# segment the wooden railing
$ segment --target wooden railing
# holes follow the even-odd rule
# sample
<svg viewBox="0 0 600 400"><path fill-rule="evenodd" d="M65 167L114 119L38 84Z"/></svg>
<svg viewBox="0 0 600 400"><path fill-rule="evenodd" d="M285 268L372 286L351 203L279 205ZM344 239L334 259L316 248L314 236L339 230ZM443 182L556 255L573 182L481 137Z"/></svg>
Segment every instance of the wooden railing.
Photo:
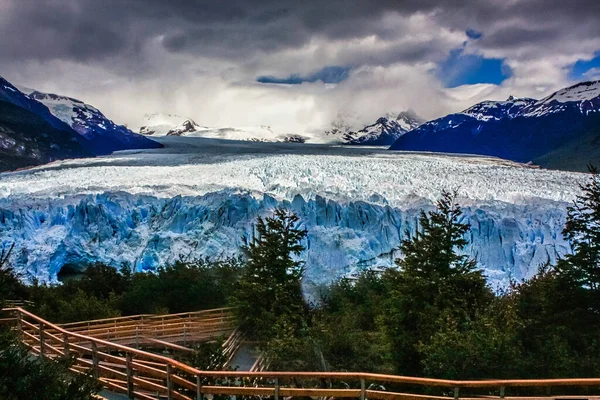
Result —
<svg viewBox="0 0 600 400"><path fill-rule="evenodd" d="M72 357L74 361L73 371L82 372L89 371L109 389L127 394L131 399L155 399L159 398L191 400L200 399L205 395L272 396L277 400L284 396L336 397L368 399L397 399L424 400L500 398L513 399L600 399L600 378L584 379L516 380L458 381L364 373L342 372L280 372L202 371L172 359L71 331L44 320L21 308L11 309L16 318L16 328L23 342L35 353L48 358ZM554 391L553 395L547 394L550 389ZM577 396L567 395L575 392Z"/></svg>
<svg viewBox="0 0 600 400"><path fill-rule="evenodd" d="M268 369L269 365L268 361L264 355L265 354L260 354L255 362L250 369L250 371L255 372L260 372L264 371Z"/></svg>
<svg viewBox="0 0 600 400"><path fill-rule="evenodd" d="M218 337L230 335L235 327L235 319L228 307L210 310L166 315L158 315L148 314L71 323L58 325L62 328L71 332L129 346L144 347L169 346L169 344L181 344L185 345Z"/></svg>

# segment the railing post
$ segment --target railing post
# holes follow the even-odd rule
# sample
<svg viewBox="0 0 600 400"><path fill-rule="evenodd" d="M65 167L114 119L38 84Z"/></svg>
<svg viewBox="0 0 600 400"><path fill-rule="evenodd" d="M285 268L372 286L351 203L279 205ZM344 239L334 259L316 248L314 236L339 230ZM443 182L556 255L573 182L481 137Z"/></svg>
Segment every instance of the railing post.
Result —
<svg viewBox="0 0 600 400"><path fill-rule="evenodd" d="M19 340L22 342L24 338L23 332L22 319L22 315L20 311L21 310L17 310L17 324Z"/></svg>
<svg viewBox="0 0 600 400"><path fill-rule="evenodd" d="M459 387L455 387L454 390L454 399L457 400L459 399Z"/></svg>
<svg viewBox="0 0 600 400"><path fill-rule="evenodd" d="M139 345L139 325L136 325L136 337L135 339L136 347L138 350L140 346Z"/></svg>
<svg viewBox="0 0 600 400"><path fill-rule="evenodd" d="M502 386L500 389L500 397L502 400L505 396L505 386Z"/></svg>
<svg viewBox="0 0 600 400"><path fill-rule="evenodd" d="M39 327L39 331L40 349L40 355L43 356L44 356L45 349L44 338L44 324L40 322Z"/></svg>
<svg viewBox="0 0 600 400"><path fill-rule="evenodd" d="M127 352L126 355L126 361L127 383L127 394L130 399L134 399L134 386L133 375L132 358L131 353Z"/></svg>
<svg viewBox="0 0 600 400"><path fill-rule="evenodd" d="M277 377L275 378L274 391L274 400L279 400L279 390L280 392L279 378Z"/></svg>
<svg viewBox="0 0 600 400"><path fill-rule="evenodd" d="M173 399L172 394L172 382L171 378L172 372L172 368L171 364L168 363L167 366L167 398L168 400L172 400Z"/></svg>
<svg viewBox="0 0 600 400"><path fill-rule="evenodd" d="M196 375L196 400L202 400L203 396L202 392L201 379L200 375Z"/></svg>
<svg viewBox="0 0 600 400"><path fill-rule="evenodd" d="M185 347L186 344L186 340L187 324L188 323L184 322L183 339L183 343Z"/></svg>
<svg viewBox="0 0 600 400"><path fill-rule="evenodd" d="M97 379L99 378L99 362L97 345L93 340L91 343L92 352L93 372L94 378Z"/></svg>
<svg viewBox="0 0 600 400"><path fill-rule="evenodd" d="M361 386L361 389L360 400L365 400L366 396L366 383L364 378L361 378L360 382Z"/></svg>
<svg viewBox="0 0 600 400"><path fill-rule="evenodd" d="M63 334L63 344L64 356L67 358L71 357L70 356L70 347L69 342L68 335L65 331Z"/></svg>

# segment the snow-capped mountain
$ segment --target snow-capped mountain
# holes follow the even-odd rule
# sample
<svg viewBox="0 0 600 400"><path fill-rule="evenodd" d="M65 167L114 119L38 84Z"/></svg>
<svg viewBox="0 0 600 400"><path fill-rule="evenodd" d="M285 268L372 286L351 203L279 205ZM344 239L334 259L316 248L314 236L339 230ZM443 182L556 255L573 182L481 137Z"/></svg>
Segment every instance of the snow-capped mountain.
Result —
<svg viewBox="0 0 600 400"><path fill-rule="evenodd" d="M94 153L89 150L90 143L66 124L51 114L47 107L35 100L31 99L10 83L0 77L0 172L46 163L57 159L93 156Z"/></svg>
<svg viewBox="0 0 600 400"><path fill-rule="evenodd" d="M490 155L521 162L534 162L545 167L578 170L585 170L587 164L591 162L596 164L600 163L600 150L596 144L600 139L600 81L580 83L558 91L541 100L510 98L506 101L488 101L477 104L460 113L452 114L426 123L407 134L402 136L391 146L392 150L428 151Z"/></svg>
<svg viewBox="0 0 600 400"><path fill-rule="evenodd" d="M96 108L77 99L59 95L41 92L34 90L27 96L47 106L51 113L92 143L92 150L94 154L107 154L113 151L129 149L154 148L161 147L158 143L133 132L122 125L118 125L103 115L101 111Z"/></svg>
<svg viewBox="0 0 600 400"><path fill-rule="evenodd" d="M523 116L530 117L537 117L555 113L559 113L572 110L583 115L588 115L594 113L600 113L600 81L593 81L591 82L583 82L567 88L562 89L539 101L525 110L524 109Z"/></svg>
<svg viewBox="0 0 600 400"><path fill-rule="evenodd" d="M384 145L388 146L394 143L399 137L421 125L424 121L411 110L409 110L399 113L389 113L385 116L380 118L373 124L369 125L358 131L353 131L347 132L342 136L343 140L346 144L368 145Z"/></svg>
<svg viewBox="0 0 600 400"><path fill-rule="evenodd" d="M530 98L515 98L511 96L505 101L485 101L477 104L461 112L480 121L499 120L505 118L514 118L520 115L523 110L528 107L537 102L537 100Z"/></svg>
<svg viewBox="0 0 600 400"><path fill-rule="evenodd" d="M466 252L477 259L493 285L515 279L531 277L541 265L569 252L570 247L562 235L567 206L579 192L578 185L585 177L580 174L536 169L500 159L435 154L393 153L383 149L365 149L352 146L318 145L306 146L284 143L258 143L171 136L159 138L165 145L164 149L134 152L124 159L118 154L99 158L62 161L30 171L0 175L0 227L0 243L16 243L14 266L27 276L45 281L53 280L64 265L85 265L101 262L118 267L126 263L139 270L149 270L182 258L235 256L244 238L251 236L257 215L269 215L275 206L283 206L297 213L308 232L305 251L301 256L306 262L306 284L324 283L369 266L392 266L396 250L407 232L415 233L420 208L429 209L444 189L460 188L460 200L465 212L464 218L472 227Z"/></svg>
<svg viewBox="0 0 600 400"><path fill-rule="evenodd" d="M181 136L250 141L304 143L334 143L362 145L390 145L401 135L420 125L424 121L411 110L399 113L389 113L372 124L358 130L352 127L359 124L357 117L341 112L332 123L330 128L321 132L306 132L300 133L278 132L268 125L241 127L211 127L198 125L193 119L173 114L154 113L145 115L144 120L139 124L138 133L150 136Z"/></svg>
<svg viewBox="0 0 600 400"><path fill-rule="evenodd" d="M187 119L166 133L167 136L182 136L188 133L192 133L197 131L203 128L197 124L191 119Z"/></svg>
<svg viewBox="0 0 600 400"><path fill-rule="evenodd" d="M175 129L186 121L192 121L193 124L196 125L191 118L189 118L174 114L158 113L152 113L150 114L145 114L139 126L134 129L143 135L152 136L164 136L169 132Z"/></svg>

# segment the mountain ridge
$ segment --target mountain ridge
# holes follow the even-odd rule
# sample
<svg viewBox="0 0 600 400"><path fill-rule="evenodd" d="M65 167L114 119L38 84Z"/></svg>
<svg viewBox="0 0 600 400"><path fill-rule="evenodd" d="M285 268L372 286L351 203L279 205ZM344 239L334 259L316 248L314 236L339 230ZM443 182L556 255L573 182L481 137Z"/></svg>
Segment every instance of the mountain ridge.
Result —
<svg viewBox="0 0 600 400"><path fill-rule="evenodd" d="M579 141L588 136L600 123L600 81L592 81L579 83L555 92L541 100L510 98L506 101L486 101L478 103L459 113L450 114L428 122L398 138L390 148L392 150L425 151L474 154L494 156L514 161L539 163L542 167L555 168L562 163L553 158L559 155L561 159L572 157L578 158L579 162L569 163L568 170L585 171L589 162L600 163L600 150L591 149L585 156L580 152L569 152L570 145Z"/></svg>

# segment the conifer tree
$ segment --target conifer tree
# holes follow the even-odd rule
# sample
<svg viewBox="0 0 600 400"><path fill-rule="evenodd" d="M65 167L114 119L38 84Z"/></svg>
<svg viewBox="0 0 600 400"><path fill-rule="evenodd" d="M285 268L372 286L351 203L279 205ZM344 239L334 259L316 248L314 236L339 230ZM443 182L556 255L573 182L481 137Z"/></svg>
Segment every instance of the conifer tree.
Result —
<svg viewBox="0 0 600 400"><path fill-rule="evenodd" d="M303 273L303 262L293 259L305 249L301 242L307 236L307 231L298 227L299 219L296 215L278 207L273 217L257 218L256 234L244 248L247 255L247 260L236 295L237 308L241 323L247 331L248 335L260 340L267 340L273 337L282 317L295 326L300 325L306 312L301 287L301 281Z"/></svg>
<svg viewBox="0 0 600 400"><path fill-rule="evenodd" d="M462 211L457 202L457 192L444 192L434 211L420 213L419 226L415 234L402 242L401 247L403 258L397 260L398 270L389 270L384 277L390 288L391 293L383 319L398 373L421 375L422 358L419 349L430 340L443 324L452 323L461 326L468 321L491 300L493 296L481 271L477 270L476 262L460 252L467 244L465 237L470 228L469 224L461 222Z"/></svg>
<svg viewBox="0 0 600 400"><path fill-rule="evenodd" d="M589 166L591 177L588 182L580 185L583 194L578 195L571 206L567 210L567 220L563 233L572 245L573 254L568 255L557 264L557 271L559 275L578 285L596 292L600 290L600 175L595 167Z"/></svg>
<svg viewBox="0 0 600 400"><path fill-rule="evenodd" d="M471 229L469 224L459 222L462 212L460 206L456 203L457 192L448 192L444 191L441 198L437 203L437 210L427 213L421 209L419 220L419 228L413 237L410 237L402 242L401 248L404 258L397 260L397 264L407 275L435 281L447 278L453 275L470 273L476 269L476 262L465 255L457 252L464 249L467 243L463 236Z"/></svg>

